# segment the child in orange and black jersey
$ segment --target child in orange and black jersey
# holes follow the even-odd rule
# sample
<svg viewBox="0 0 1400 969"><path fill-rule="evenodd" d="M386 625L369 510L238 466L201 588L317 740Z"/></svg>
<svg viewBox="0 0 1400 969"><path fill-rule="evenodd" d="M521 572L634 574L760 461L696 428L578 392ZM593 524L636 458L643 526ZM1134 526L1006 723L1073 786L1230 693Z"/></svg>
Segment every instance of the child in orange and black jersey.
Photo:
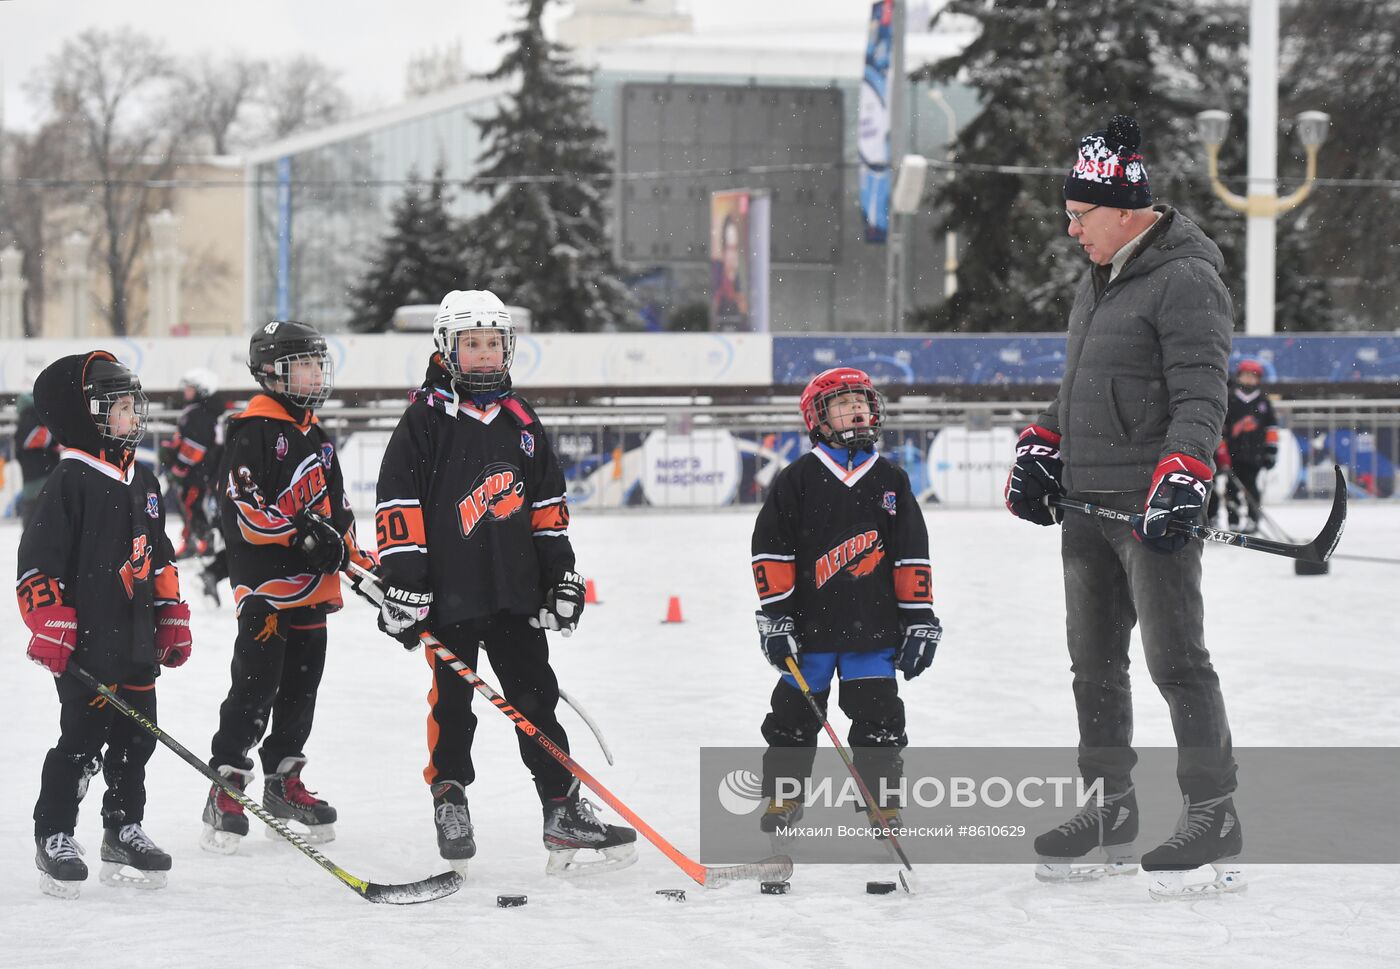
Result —
<svg viewBox="0 0 1400 969"><path fill-rule="evenodd" d="M569 517L564 477L543 424L528 402L511 388L509 373L515 342L512 316L498 297L486 291L454 291L444 299L434 324L435 346L424 380L390 439L378 477L376 523L384 597L379 626L410 649L429 628L462 661L475 668L479 650L486 651L506 702L527 713L530 721L567 753L569 741L555 714L560 691L549 658L545 629L571 634L582 614L585 589L568 536ZM429 651L434 676L428 734L429 762L423 774L432 791L440 854L460 868L476 851L465 791L475 778L471 750L477 719L471 708L473 688ZM517 735L521 758L532 774L544 814L544 839L551 873L577 868L573 853L586 848L602 851L594 866L619 868L635 859L635 831L599 821L576 792L573 776L555 759L523 733Z"/></svg>
<svg viewBox="0 0 1400 969"><path fill-rule="evenodd" d="M303 825L308 841L323 842L334 838L335 809L306 789L301 779L326 652L326 616L342 607L339 573L351 560L372 569L375 560L359 548L334 444L317 421L315 411L329 397L333 377L325 341L312 327L293 321L274 321L255 331L250 342L249 367L262 388L243 411L230 417L219 474L221 493L220 526L225 542L238 622L229 691L220 708L218 728L212 739L210 765L242 789L253 779L252 746L258 745L264 780L263 805L276 816ZM249 827L242 806L215 784L205 804L202 846L215 853L232 854Z"/></svg>
<svg viewBox="0 0 1400 969"><path fill-rule="evenodd" d="M172 860L144 834L145 767L157 743L153 735L122 715L67 670L72 663L112 689L151 722L156 720L155 680L160 666L179 667L191 653L188 607L180 600L178 575L165 529L165 510L155 475L134 461L134 448L145 432L146 399L136 375L104 350L59 359L39 374L33 395L39 417L64 449L35 503L32 519L20 542L18 596L21 613L31 633L28 656L53 674L60 702L60 739L45 758L34 816L37 864L45 893L74 898L88 872L74 835L79 806L91 777L100 769L108 786L103 801L102 881L161 888Z"/></svg>
<svg viewBox="0 0 1400 969"><path fill-rule="evenodd" d="M761 606L756 615L763 655L781 674L761 729L769 747L764 756L762 791L769 801L760 826L770 832L796 822L802 815L802 801L776 789L778 777L801 783L811 774L821 722L808 704L787 664L793 660L824 710L833 678L840 676L840 706L851 720L849 739L857 769L883 808L900 806L894 795L902 777L900 750L908 744L903 703L897 692L896 669L909 680L929 667L943 630L933 610L927 529L905 472L875 452L885 405L864 371L839 367L818 375L806 387L799 404L814 448L778 473L757 518L752 539L752 568Z"/></svg>

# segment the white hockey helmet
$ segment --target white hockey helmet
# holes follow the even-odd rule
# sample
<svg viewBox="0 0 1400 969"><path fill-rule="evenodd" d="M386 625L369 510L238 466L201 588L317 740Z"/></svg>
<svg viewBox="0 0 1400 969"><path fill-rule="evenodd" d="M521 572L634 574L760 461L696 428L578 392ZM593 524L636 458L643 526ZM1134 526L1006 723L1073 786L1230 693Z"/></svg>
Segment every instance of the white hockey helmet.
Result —
<svg viewBox="0 0 1400 969"><path fill-rule="evenodd" d="M182 375L180 383L182 388L187 387L193 389L196 399L202 400L211 396L217 392L219 384L218 377L213 371L206 368L194 368L187 371Z"/></svg>
<svg viewBox="0 0 1400 969"><path fill-rule="evenodd" d="M444 364L461 391L473 394L494 391L504 383L512 364L515 346L514 324L509 312L501 300L491 292L483 290L456 291L445 296L434 319L433 328L435 344ZM488 371L475 370L463 371L458 355L458 336L464 331L476 329L500 331L503 354L500 369Z"/></svg>

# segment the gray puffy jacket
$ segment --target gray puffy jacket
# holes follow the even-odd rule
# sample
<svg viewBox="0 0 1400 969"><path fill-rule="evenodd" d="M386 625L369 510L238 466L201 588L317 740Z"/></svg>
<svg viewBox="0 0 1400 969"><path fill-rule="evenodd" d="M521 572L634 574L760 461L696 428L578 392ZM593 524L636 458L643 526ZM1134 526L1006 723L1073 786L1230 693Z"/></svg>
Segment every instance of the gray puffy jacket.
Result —
<svg viewBox="0 0 1400 969"><path fill-rule="evenodd" d="M1066 369L1055 400L1036 420L1040 426L1063 435L1064 485L1069 492L1124 492L1147 489L1160 458L1179 451L1213 467L1213 453L1221 438L1227 396L1227 366L1233 327L1231 299L1219 275L1224 263L1219 249L1195 224L1168 206L1157 206L1163 214L1118 276L1109 283L1109 267L1091 267L1079 288L1069 318Z"/></svg>

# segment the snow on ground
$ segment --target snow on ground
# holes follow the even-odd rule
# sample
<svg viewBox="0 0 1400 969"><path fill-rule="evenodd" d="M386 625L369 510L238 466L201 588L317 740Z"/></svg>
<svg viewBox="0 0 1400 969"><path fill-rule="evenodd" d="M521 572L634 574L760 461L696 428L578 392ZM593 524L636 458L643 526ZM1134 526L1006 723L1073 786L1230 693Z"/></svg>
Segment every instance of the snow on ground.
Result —
<svg viewBox="0 0 1400 969"><path fill-rule="evenodd" d="M32 862L31 812L44 753L56 736L57 703L44 673L24 659L25 630L13 613L0 650L8 744L1 750L0 965L23 969L95 963L117 967L419 967L449 965L688 966L1153 966L1218 962L1233 966L1388 966L1400 942L1400 866L1255 866L1243 895L1185 903L1151 903L1143 876L1080 886L1040 886L1024 866L925 866L921 896L866 896L864 881L892 875L888 866L802 866L786 897L761 896L751 884L704 892L643 841L635 867L588 882L546 879L538 809L507 721L478 701L477 782L469 792L481 851L461 892L438 902L405 908L368 905L290 847L264 838L259 821L236 858L215 857L196 847L207 783L166 749L158 747L150 768L147 831L176 858L168 889L157 893L110 889L96 882L101 781L95 780L77 829L95 873L76 903L41 896ZM699 747L755 745L773 679L755 645L748 561L752 509L717 513L576 514L573 530L582 570L596 580L604 604L588 608L577 636L553 643L561 681L599 720L618 757L609 769L579 721L564 713L578 759L680 849L697 854ZM1237 745L1400 745L1393 595L1396 567L1337 561L1327 577L1296 577L1288 560L1227 547L1207 551L1208 640L1222 678ZM930 673L903 688L915 745L1073 745L1076 739L1064 635L1056 533L1015 521L1002 511L929 511L938 610L949 632ZM370 610L352 598L331 623L331 647L305 776L342 814L327 855L355 875L379 881L409 881L440 871L422 768L425 664L376 631ZM195 657L160 680L160 724L203 757L227 683L233 628L231 613L195 602ZM1340 552L1394 557L1400 545L1400 507L1356 502ZM1137 738L1144 745L1172 743L1165 707L1144 674L1138 677ZM1326 516L1324 505L1299 503L1276 512L1285 529L1310 536ZM684 625L660 625L669 595L682 597ZM19 529L0 524L0 551L13 562ZM500 892L525 892L525 908L497 909ZM655 896L662 888L687 888L682 905Z"/></svg>

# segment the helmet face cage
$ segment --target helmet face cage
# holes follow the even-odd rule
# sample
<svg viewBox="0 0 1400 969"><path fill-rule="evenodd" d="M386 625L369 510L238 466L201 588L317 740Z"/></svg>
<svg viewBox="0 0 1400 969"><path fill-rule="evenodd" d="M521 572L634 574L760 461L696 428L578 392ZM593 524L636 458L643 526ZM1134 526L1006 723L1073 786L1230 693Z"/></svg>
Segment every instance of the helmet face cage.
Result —
<svg viewBox="0 0 1400 969"><path fill-rule="evenodd" d="M285 397L300 407L314 410L324 404L332 392L334 383L334 368L328 353L323 345L305 352L289 353L273 360L271 373L260 374L260 381L265 389ZM298 373L298 365L310 363L319 369L320 386L316 387L315 382L306 380L304 373ZM282 381L281 389L274 389L268 386L270 380Z"/></svg>
<svg viewBox="0 0 1400 969"><path fill-rule="evenodd" d="M871 448L878 442L884 414L884 403L882 395L867 383L850 382L839 384L829 389L820 391L813 397L811 405L812 414L809 418L809 430L819 438L834 446L850 448ZM870 415L867 423L837 431L831 424L830 411L832 402L846 395L860 395L865 399Z"/></svg>
<svg viewBox="0 0 1400 969"><path fill-rule="evenodd" d="M106 443L120 449L133 450L145 435L149 403L138 378L128 373L127 375L88 379L83 388L90 414L102 440ZM130 399L133 420L131 429L123 434L116 434L110 425L112 409L119 408L125 399Z"/></svg>
<svg viewBox="0 0 1400 969"><path fill-rule="evenodd" d="M457 323L448 322L435 326L435 343L445 365L457 386L469 394L487 393L498 389L504 382L512 366L516 340L513 326L489 325L471 321ZM502 342L502 362L499 370L487 371L464 370L459 354L459 338L464 333L499 334Z"/></svg>

